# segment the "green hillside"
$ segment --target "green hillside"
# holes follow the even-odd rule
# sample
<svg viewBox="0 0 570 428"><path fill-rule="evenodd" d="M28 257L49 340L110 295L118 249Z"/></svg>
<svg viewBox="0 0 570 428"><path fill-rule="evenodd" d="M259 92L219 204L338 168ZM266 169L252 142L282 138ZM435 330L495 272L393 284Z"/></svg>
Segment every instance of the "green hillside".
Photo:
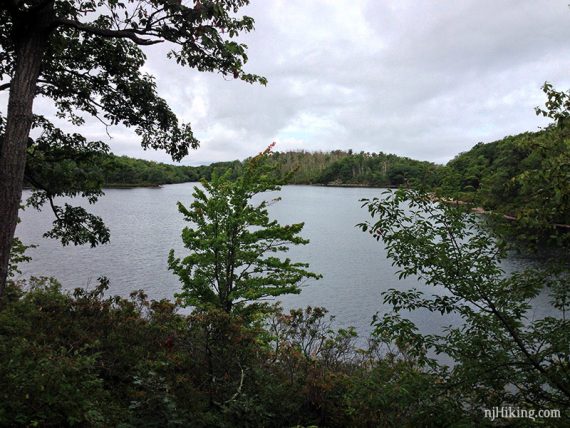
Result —
<svg viewBox="0 0 570 428"><path fill-rule="evenodd" d="M509 137L487 144L479 143L470 150L457 156L449 162L443 172L444 177L442 186L447 194L451 194L464 201L471 201L488 210L492 210L513 219L524 228L543 238L550 238L561 230L565 230L570 223L570 128L562 126L551 126L538 132L529 132Z"/></svg>
<svg viewBox="0 0 570 428"><path fill-rule="evenodd" d="M428 162L415 160L390 154L334 150L330 152L315 152L301 151L275 152L271 157L271 162L280 176L290 175L289 182L293 184L353 185L379 187L394 187L422 183L431 187L438 183L441 166ZM213 174L221 175L230 169L233 178L239 175L243 166L243 161L216 162L206 166L184 166L167 164L115 155L101 155L89 168L94 173L109 187L120 186L128 187L157 185L197 181L203 179L210 180ZM87 168L85 164L80 168Z"/></svg>
<svg viewBox="0 0 570 428"><path fill-rule="evenodd" d="M346 151L336 150L329 152L316 152L296 151L281 153L277 151L272 158L281 174L292 173L291 183L297 184L353 185L380 187L392 187L422 183L429 186L435 185L438 181L438 165L428 162L415 160L391 154L363 152L355 153L350 150Z"/></svg>

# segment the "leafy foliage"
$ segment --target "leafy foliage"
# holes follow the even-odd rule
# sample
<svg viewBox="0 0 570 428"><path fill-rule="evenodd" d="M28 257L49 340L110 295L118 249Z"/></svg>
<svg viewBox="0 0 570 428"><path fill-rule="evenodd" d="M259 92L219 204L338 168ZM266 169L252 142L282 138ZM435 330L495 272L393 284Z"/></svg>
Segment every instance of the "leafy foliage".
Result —
<svg viewBox="0 0 570 428"><path fill-rule="evenodd" d="M535 109L536 114L553 119L554 123L559 126L563 126L567 125L568 120L570 117L570 91L557 91L552 84L545 82L542 88L543 91L547 97L545 104L546 109L537 106Z"/></svg>
<svg viewBox="0 0 570 428"><path fill-rule="evenodd" d="M288 251L289 245L305 245L309 241L299 236L304 223L282 226L275 220L270 220L268 210L269 202L252 203L252 198L264 192L279 190L279 182L271 173L266 164L272 146L247 162L241 175L232 181L228 172L220 177L214 176L211 182L203 181L203 189L195 186L193 195L195 199L189 209L178 203L179 210L193 226L183 229L182 238L185 246L191 253L182 259L175 258L172 249L169 258L169 267L179 276L183 286L181 296L187 304L202 308L217 308L229 312L243 308L247 304L263 298L289 293L300 293L300 283L306 278L316 278L320 276L306 270L307 264L279 258L278 254Z"/></svg>
<svg viewBox="0 0 570 428"><path fill-rule="evenodd" d="M21 271L19 269L19 264L31 261L31 257L25 254L27 249L35 247L35 245L26 245L18 238L14 238L11 249L10 258L10 262L8 270L8 277L12 277L17 274L21 274Z"/></svg>
<svg viewBox="0 0 570 428"><path fill-rule="evenodd" d="M132 126L141 137L143 147L163 148L176 159L181 159L191 147L197 144L188 125L179 125L176 117L164 100L158 97L153 77L141 71L146 59L141 47L159 43L169 43L170 50L168 56L180 64L206 72L217 72L249 82L267 82L264 78L243 72L242 68L247 60L246 46L231 40L241 33L252 31L254 22L250 17L236 15L240 8L248 4L247 0L202 1L190 7L179 2L165 1L94 1L80 2L61 0L54 2L49 21L52 28L38 83L39 95L53 99L59 116L67 118L77 125L84 122L78 111L99 117L106 123ZM14 36L37 15L51 13L27 1L10 1L0 9L4 23L0 37L4 52L1 58L0 79L10 78L14 71L18 39Z"/></svg>
<svg viewBox="0 0 570 428"><path fill-rule="evenodd" d="M431 295L419 289L405 290L392 289L384 293L384 302L393 305L393 312L376 319L376 331L384 340L406 345L409 354L421 364L440 372L449 385L457 385L457 393L463 402L479 408L507 405L522 405L529 402L544 407L570 404L570 353L570 326L565 316L569 308L570 272L567 265L562 270L532 269L508 275L501 269L501 261L505 254L505 247L481 227L481 219L459 205L435 202L427 195L414 190L402 189L384 194L383 198L363 201L374 221L360 224L361 229L369 232L386 246L388 255L399 268L399 277L417 276L429 287L440 287ZM460 316L463 324L446 327L444 335L421 335L414 323L401 317L401 312L420 309L442 314L454 313ZM533 299L543 290L550 293L554 307L561 311L559 316L547 316L541 319L530 318L529 313ZM448 355L456 364L449 374L429 353Z"/></svg>
<svg viewBox="0 0 570 428"><path fill-rule="evenodd" d="M177 313L177 306L167 301L149 301L142 292L132 293L130 298L105 297L106 281L91 291L77 290L71 294L62 292L58 283L46 278L8 287L0 312L0 357L4 363L0 368L0 426L37 425L247 427L331 426L406 426L454 424L482 421L481 415L473 420L437 382L435 376L424 373L413 363L394 354L386 360L377 352L381 345L377 340L367 349L357 349L353 332L333 330L324 308L309 308L286 313L275 307L268 318L256 324L246 323L239 317L217 310L184 316ZM303 352L309 343L315 344L310 352Z"/></svg>

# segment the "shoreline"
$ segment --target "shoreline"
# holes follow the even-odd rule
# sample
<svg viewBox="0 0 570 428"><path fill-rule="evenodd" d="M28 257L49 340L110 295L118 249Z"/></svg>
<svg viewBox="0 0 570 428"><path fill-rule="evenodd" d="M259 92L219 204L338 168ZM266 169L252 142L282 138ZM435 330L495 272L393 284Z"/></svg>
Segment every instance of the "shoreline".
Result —
<svg viewBox="0 0 570 428"><path fill-rule="evenodd" d="M360 188L383 189L395 189L400 187L391 185L373 185L369 184L347 183L331 183L327 184L317 183L289 183L288 185L299 185L321 187L337 187L356 188Z"/></svg>

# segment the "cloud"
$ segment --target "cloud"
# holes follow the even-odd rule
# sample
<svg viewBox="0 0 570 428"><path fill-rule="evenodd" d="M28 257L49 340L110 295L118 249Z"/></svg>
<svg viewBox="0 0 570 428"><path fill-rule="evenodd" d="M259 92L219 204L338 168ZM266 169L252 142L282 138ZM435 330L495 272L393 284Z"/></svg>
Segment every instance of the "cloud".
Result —
<svg viewBox="0 0 570 428"><path fill-rule="evenodd" d="M263 87L183 68L164 58L166 47L160 46L149 49L146 70L156 76L159 91L183 120L192 123L195 134L203 144L182 163L197 164L245 157L258 152L273 141L278 141L277 150L301 149L310 150L348 149L386 152L440 162L444 162L480 141L492 141L507 135L535 129L547 123L534 115L533 107L544 103L540 87L546 79L562 90L570 88L570 57L567 53L567 43L570 38L570 11L566 2L559 0L464 0L460 1L364 0L254 0L243 11L256 19L256 30L240 38L249 45L247 70L268 77L269 85ZM112 130L111 146L116 153L164 161L170 160L164 153L141 150L132 131ZM104 130L95 121L85 130L91 135L105 138Z"/></svg>

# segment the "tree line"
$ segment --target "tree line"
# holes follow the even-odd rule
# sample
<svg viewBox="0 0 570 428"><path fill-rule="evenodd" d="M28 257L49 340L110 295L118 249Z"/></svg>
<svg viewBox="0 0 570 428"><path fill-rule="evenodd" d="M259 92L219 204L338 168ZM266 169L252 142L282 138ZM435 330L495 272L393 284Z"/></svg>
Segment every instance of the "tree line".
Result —
<svg viewBox="0 0 570 428"><path fill-rule="evenodd" d="M432 187L438 184L440 179L438 173L441 166L430 162L416 160L391 154L364 152L355 153L351 150L336 150L328 152L299 150L283 152L276 151L269 162L275 167L271 173L281 177L286 177L289 184L356 185L378 187L395 187L417 183L422 183ZM230 177L235 180L241 173L246 160L240 161L215 162L207 165L197 166L186 166L162 163L114 155L108 152L90 160L91 165L80 165L76 163L75 168L91 169L105 187L122 186L146 186L199 181L203 179L209 180L216 175L223 175L226 171L230 171ZM73 163L73 159L65 161Z"/></svg>
<svg viewBox="0 0 570 428"><path fill-rule="evenodd" d="M296 151L280 153L276 153L272 160L275 164L278 172L283 175L291 174L290 182L296 184L351 185L356 185L380 187L395 187L417 183L436 184L438 165L429 162L416 160L392 154L365 152L355 153L351 150L336 150L329 152L318 152Z"/></svg>

